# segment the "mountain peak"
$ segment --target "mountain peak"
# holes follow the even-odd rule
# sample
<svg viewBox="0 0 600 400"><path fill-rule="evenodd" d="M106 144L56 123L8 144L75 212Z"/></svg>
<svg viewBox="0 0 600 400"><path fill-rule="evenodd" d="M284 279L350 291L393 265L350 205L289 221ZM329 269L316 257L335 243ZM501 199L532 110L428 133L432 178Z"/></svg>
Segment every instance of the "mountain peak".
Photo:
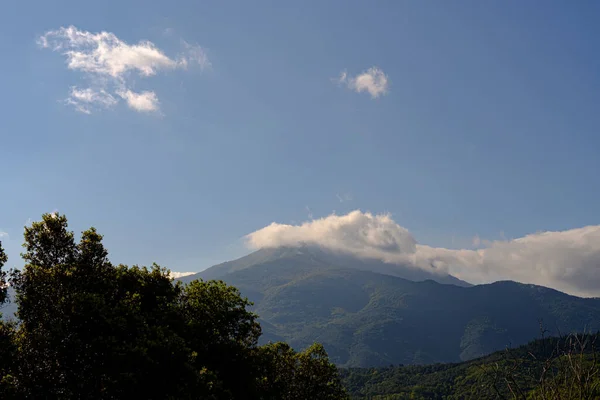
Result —
<svg viewBox="0 0 600 400"><path fill-rule="evenodd" d="M459 286L471 286L470 284L450 275L426 270L409 265L387 263L377 259L360 258L353 255L334 251L314 244L302 243L297 246L284 246L263 248L241 258L216 265L197 274L180 279L184 282L198 278L209 279L221 279L231 273L266 264L281 264L290 267L301 265L305 268L311 265L314 269L331 267L340 268L347 268L357 270L363 270L402 278L413 281L420 281L431 280L444 284L451 284Z"/></svg>

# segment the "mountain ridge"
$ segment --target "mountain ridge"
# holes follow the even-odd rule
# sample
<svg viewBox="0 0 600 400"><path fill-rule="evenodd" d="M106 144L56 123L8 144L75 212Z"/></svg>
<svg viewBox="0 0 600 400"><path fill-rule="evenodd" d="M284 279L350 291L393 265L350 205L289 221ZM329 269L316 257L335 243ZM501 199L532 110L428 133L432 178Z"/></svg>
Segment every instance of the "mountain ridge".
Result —
<svg viewBox="0 0 600 400"><path fill-rule="evenodd" d="M439 283L431 279L415 281L379 272L380 265L376 264L370 269L333 265L317 253L288 248L250 254L248 258L218 265L195 276L186 277L188 281L195 278L220 279L236 287L255 304L253 309L266 323L263 327L265 341L275 338L286 341L296 348L304 348L316 341L323 342L333 362L345 367L367 367L394 364L421 364L470 360L512 345L524 344L538 336L541 319L551 331L564 332L578 331L595 327L600 319L600 299L583 299L541 286L504 281L483 285L459 285ZM356 263L363 268L364 259Z"/></svg>

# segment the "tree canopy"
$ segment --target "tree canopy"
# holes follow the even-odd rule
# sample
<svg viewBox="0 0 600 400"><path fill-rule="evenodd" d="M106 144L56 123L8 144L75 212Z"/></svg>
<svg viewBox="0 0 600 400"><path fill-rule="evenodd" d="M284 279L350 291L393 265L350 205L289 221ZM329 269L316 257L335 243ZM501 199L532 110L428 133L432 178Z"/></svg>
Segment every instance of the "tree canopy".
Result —
<svg viewBox="0 0 600 400"><path fill-rule="evenodd" d="M172 282L169 270L156 265L150 267L114 265L110 262L100 234L93 228L83 231L78 243L63 214L43 214L42 219L25 228L22 258L27 262L22 269L11 271L9 281L16 291L17 322L3 322L0 326L0 389L4 398L87 399L110 399L133 398L158 399L347 399L335 368L321 345L315 345L302 352L296 352L284 343L257 346L261 330L255 314L248 309L251 304L236 289L220 281L193 281L186 285ZM7 274L2 271L0 301L5 301ZM0 268L8 260L0 244Z"/></svg>

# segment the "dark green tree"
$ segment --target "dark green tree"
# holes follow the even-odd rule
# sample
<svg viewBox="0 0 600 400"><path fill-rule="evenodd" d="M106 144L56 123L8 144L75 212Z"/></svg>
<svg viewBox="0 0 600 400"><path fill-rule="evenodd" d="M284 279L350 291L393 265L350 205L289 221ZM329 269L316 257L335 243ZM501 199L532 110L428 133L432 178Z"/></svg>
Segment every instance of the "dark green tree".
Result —
<svg viewBox="0 0 600 400"><path fill-rule="evenodd" d="M4 266L8 259L1 242L0 240L0 307L6 302L7 298L7 273L3 269Z"/></svg>
<svg viewBox="0 0 600 400"><path fill-rule="evenodd" d="M264 346L259 350L263 372L263 376L260 382L261 386L260 392L263 399L301 400L305 399L326 400L349 399L340 381L338 371L335 365L329 361L326 351L321 344L314 344L302 352L295 352L288 344L280 342Z"/></svg>
<svg viewBox="0 0 600 400"><path fill-rule="evenodd" d="M233 398L237 399L252 398L255 392L255 382L258 377L254 359L256 346L261 332L260 326L256 320L256 315L245 309L252 304L242 297L237 289L227 285L221 281L208 281L196 280L183 287L180 299L180 305L185 329L183 334L194 355L194 365L197 370L206 370L214 372L214 392L221 398Z"/></svg>
<svg viewBox="0 0 600 400"><path fill-rule="evenodd" d="M99 234L93 228L82 233L81 241L76 244L73 233L69 231L66 217L59 214L44 214L41 222L36 222L26 229L23 257L27 262L22 271L14 276L13 282L17 295L20 326L18 338L20 363L19 385L29 398L120 398L141 396L148 399L162 399L181 395L182 388L192 389L198 375L190 362L192 353L178 331L182 326L177 303L181 289L172 284L168 271L155 265L152 269L111 265Z"/></svg>
<svg viewBox="0 0 600 400"><path fill-rule="evenodd" d="M234 288L219 281L194 281L187 285L173 284L169 271L154 264L151 268L110 264L101 237L94 228L84 231L78 243L68 227L66 216L56 213L43 215L41 220L26 228L23 258L28 262L21 271L13 271L11 283L15 287L20 322L16 331L14 325L0 326L0 345L7 343L0 351L0 363L6 349L12 362L0 365L6 384L15 394L25 398L64 399L110 399L133 398L156 399L334 399L346 398L334 368L322 347L314 346L302 353L296 353L284 343L258 348L257 343L261 332L256 315L247 309L251 304Z"/></svg>
<svg viewBox="0 0 600 400"><path fill-rule="evenodd" d="M0 320L0 391L3 395L3 398L12 398L16 397L14 375L16 364L15 362L17 353L17 348L15 342L15 324L12 322ZM0 308L7 300L7 272L2 269L8 259L0 240Z"/></svg>

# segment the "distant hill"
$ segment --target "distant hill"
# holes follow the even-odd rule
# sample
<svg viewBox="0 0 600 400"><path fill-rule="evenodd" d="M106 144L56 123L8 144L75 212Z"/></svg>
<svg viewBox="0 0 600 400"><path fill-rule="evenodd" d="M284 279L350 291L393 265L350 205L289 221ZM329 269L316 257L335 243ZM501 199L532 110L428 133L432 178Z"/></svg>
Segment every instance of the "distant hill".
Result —
<svg viewBox="0 0 600 400"><path fill-rule="evenodd" d="M299 349L318 341L324 344L332 360L341 366L350 367L382 366L392 364L426 364L469 360L501 349L526 343L539 336L539 321L551 332L569 332L597 328L600 323L600 299L582 299L543 287L506 281L485 285L471 286L451 276L437 276L433 273L409 270L410 268L337 256L314 248L285 248L259 251L238 260L218 265L198 274L180 279L185 282L196 278L221 279L239 288L243 294L255 303L255 310L261 318L265 340L284 340Z"/></svg>
<svg viewBox="0 0 600 400"><path fill-rule="evenodd" d="M507 349L473 360L459 363L418 366L391 366L375 368L358 368L344 369L340 371L342 381L352 399L442 399L449 400L513 398L503 378L507 376L514 378L512 386L527 394L539 387L543 369L549 363L558 370L561 366L569 368L569 364L561 363L558 357L573 348L570 344L575 343L570 337L556 338L552 337L533 341L520 347ZM593 354L600 338L597 333L578 337L588 346L576 347L575 366L583 365L589 371L593 371L592 362L596 360L596 370L600 370L600 361ZM600 376L595 375L589 386L596 386L595 393L588 393L588 398L598 398L600 394ZM554 384L563 385L566 381L562 379ZM585 364L578 364L581 354ZM553 374L546 374L546 379L551 379Z"/></svg>

